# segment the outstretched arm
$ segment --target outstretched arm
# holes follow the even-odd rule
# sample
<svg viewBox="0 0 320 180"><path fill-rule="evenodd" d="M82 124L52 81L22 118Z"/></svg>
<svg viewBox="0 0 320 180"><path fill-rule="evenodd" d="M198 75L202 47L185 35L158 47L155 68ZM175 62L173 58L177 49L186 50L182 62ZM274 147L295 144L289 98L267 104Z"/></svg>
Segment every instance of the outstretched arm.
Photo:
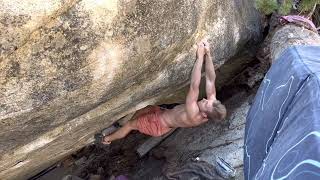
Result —
<svg viewBox="0 0 320 180"><path fill-rule="evenodd" d="M186 109L188 116L192 119L196 118L196 117L199 113L199 109L197 103L199 92L199 88L201 80L201 70L204 58L204 45L202 42L198 44L197 57L197 59L193 68L191 77L191 81L189 90L188 94L186 98Z"/></svg>
<svg viewBox="0 0 320 180"><path fill-rule="evenodd" d="M206 52L205 59L205 67L206 85L206 91L207 99L216 99L216 93L215 82L216 76L214 67L210 51L210 46L208 42L205 42L205 54Z"/></svg>

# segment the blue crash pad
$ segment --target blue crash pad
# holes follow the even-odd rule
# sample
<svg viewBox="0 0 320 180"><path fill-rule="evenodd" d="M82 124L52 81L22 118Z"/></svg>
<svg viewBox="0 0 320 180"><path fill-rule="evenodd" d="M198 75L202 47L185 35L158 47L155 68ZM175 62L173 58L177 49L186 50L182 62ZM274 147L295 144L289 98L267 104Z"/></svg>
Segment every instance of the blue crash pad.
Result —
<svg viewBox="0 0 320 180"><path fill-rule="evenodd" d="M320 46L295 46L287 49L272 65L261 84L254 101L247 115L244 150L244 158L245 180L258 179L300 179L307 180L320 179L320 83Z"/></svg>

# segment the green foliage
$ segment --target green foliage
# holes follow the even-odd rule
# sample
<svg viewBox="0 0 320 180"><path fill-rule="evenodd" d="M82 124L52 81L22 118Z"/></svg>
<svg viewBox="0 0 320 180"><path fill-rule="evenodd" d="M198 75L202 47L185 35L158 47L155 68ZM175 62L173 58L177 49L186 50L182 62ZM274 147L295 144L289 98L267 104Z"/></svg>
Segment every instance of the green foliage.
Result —
<svg viewBox="0 0 320 180"><path fill-rule="evenodd" d="M256 8L263 12L263 13L267 15L272 13L276 10L278 9L278 4L276 0L256 0Z"/></svg>
<svg viewBox="0 0 320 180"><path fill-rule="evenodd" d="M300 4L300 6L299 10L302 11L306 12L307 11L311 11L313 8L315 4L320 4L320 0L302 0Z"/></svg>
<svg viewBox="0 0 320 180"><path fill-rule="evenodd" d="M280 5L279 12L280 14L285 15L289 14L292 8L292 0L285 0L282 2L284 3Z"/></svg>
<svg viewBox="0 0 320 180"><path fill-rule="evenodd" d="M281 14L286 15L290 13L292 8L293 2L293 0L282 0L282 3L280 4L279 5L277 0L255 0L256 4L256 8L263 12L263 13L267 15L277 11ZM320 0L301 0L301 2L299 4L299 11L306 12L312 11L315 4L320 4Z"/></svg>

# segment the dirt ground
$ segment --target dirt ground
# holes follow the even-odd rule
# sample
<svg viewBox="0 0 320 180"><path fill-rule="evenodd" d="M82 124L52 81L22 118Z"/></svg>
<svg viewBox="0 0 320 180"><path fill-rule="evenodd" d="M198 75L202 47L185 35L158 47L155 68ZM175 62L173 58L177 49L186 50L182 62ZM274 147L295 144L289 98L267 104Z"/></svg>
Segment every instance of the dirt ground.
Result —
<svg viewBox="0 0 320 180"><path fill-rule="evenodd" d="M159 145L151 151L143 158L139 158L135 151L139 145L143 143L148 137L136 132L130 134L127 138L115 142L109 147L101 147L93 145L85 148L61 162L59 167L39 178L40 179L61 179L68 174L72 174L84 179L92 179L96 178L103 179L109 179L114 176L124 175L130 179L154 179L158 177L165 176L167 172L171 172L186 163L197 157L204 161L214 165L215 156L221 156L237 169L237 175L236 179L243 179L242 171L243 165L243 150L242 148L243 144L244 130L246 114L249 108L249 101L250 97L248 93L244 92L240 92L225 103L230 113L227 118L229 120L224 124L217 124L212 121L194 128L182 128L178 129L170 136Z"/></svg>

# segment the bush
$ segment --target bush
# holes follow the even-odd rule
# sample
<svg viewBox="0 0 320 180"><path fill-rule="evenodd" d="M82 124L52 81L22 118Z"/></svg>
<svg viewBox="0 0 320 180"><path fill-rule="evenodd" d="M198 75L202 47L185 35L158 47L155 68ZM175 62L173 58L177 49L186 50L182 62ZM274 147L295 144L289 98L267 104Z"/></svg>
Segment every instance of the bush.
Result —
<svg viewBox="0 0 320 180"><path fill-rule="evenodd" d="M284 0L282 4L281 4L279 9L279 13L285 15L289 14L292 8L292 0Z"/></svg>
<svg viewBox="0 0 320 180"><path fill-rule="evenodd" d="M268 15L272 13L276 10L278 9L278 4L276 0L256 0L256 8L263 12L264 14Z"/></svg>
<svg viewBox="0 0 320 180"><path fill-rule="evenodd" d="M266 15L268 15L274 12L277 12L281 14L286 15L290 13L292 9L293 4L293 0L284 0L280 1L283 3L278 3L278 1L276 0L255 0L256 4L256 8ZM298 11L305 12L307 12L312 11L312 10L315 5L316 4L320 4L320 0L301 0L301 1L298 6Z"/></svg>
<svg viewBox="0 0 320 180"><path fill-rule="evenodd" d="M300 11L311 11L313 8L315 4L320 4L320 0L302 0L300 4Z"/></svg>

